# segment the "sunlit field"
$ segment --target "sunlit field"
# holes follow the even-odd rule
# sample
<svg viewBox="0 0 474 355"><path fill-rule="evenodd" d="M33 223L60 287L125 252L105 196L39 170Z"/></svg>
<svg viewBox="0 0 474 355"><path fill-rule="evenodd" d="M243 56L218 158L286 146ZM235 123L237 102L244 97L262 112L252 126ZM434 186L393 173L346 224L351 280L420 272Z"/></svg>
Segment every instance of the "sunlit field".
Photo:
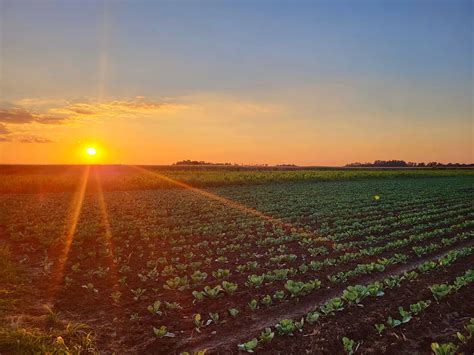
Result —
<svg viewBox="0 0 474 355"><path fill-rule="evenodd" d="M205 167L125 166L83 166L1 166L0 173L0 353L129 353L186 354L255 352L272 354L337 353L415 353L430 354L472 353L474 346L474 171L470 169L380 169Z"/></svg>

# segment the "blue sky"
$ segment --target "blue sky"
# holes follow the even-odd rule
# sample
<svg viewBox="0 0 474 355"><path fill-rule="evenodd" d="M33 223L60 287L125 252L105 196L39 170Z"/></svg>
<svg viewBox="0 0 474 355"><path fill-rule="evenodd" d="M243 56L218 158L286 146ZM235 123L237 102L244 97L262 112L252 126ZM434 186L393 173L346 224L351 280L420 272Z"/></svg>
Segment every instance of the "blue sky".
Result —
<svg viewBox="0 0 474 355"><path fill-rule="evenodd" d="M2 74L0 93L6 107L17 107L22 99L61 100L70 103L121 100L131 100L138 96L156 102L202 105L209 116L230 116L226 108L236 104L259 108L253 114L236 118L230 125L246 137L271 141L264 129L273 123L282 129L295 128L290 140L295 140L294 156L300 156L302 149L297 141L307 142L310 150L312 140L308 132L331 134L331 141L346 141L353 131L353 145L366 141L364 130L369 137L379 132L384 138L391 129L396 134L409 133L410 150L400 147L403 156L394 157L398 149L394 140L386 150L381 142L360 150L359 159L383 158L472 160L473 32L473 2L467 1L198 1L5 1L1 2ZM208 147L197 153L210 159L245 160L252 154L230 149L227 155L206 154ZM279 162L276 146L272 148L255 147L259 159ZM337 164L357 157L344 155L352 149L338 149L340 154L320 162ZM224 129L230 123L226 120L216 129L215 118L207 128L216 134L232 134ZM173 133L195 124L180 120ZM272 107L273 118L260 115L262 107ZM317 159L308 156L298 161L305 164L318 163ZM414 153L417 141L423 143L423 154ZM53 110L59 108L46 106L34 110ZM324 151L331 145L327 144L316 149ZM270 129L276 140L282 137ZM145 139L155 139L159 136L148 135Z"/></svg>

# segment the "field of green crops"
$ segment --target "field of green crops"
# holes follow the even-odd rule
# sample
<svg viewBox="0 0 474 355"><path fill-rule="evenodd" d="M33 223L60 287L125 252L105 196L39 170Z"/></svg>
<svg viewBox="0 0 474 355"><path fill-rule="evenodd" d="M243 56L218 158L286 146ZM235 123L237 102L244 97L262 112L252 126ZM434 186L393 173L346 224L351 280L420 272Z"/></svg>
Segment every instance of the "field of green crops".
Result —
<svg viewBox="0 0 474 355"><path fill-rule="evenodd" d="M58 352L62 353L193 354L253 352L273 354L338 353L374 353L471 354L474 348L474 170L291 169L122 167L3 167L0 171L0 353Z"/></svg>

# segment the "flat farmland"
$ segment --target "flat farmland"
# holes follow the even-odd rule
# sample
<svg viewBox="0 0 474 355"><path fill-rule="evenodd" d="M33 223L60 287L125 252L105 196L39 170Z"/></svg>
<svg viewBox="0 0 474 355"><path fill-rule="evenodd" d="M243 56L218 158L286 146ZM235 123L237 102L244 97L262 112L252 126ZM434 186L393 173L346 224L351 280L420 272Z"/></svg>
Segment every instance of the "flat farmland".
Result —
<svg viewBox="0 0 474 355"><path fill-rule="evenodd" d="M459 352L472 353L474 346L474 171L466 169L320 169L121 167L30 167L13 166L0 168L0 353L128 353L185 354L254 352L261 353L424 353L449 354Z"/></svg>

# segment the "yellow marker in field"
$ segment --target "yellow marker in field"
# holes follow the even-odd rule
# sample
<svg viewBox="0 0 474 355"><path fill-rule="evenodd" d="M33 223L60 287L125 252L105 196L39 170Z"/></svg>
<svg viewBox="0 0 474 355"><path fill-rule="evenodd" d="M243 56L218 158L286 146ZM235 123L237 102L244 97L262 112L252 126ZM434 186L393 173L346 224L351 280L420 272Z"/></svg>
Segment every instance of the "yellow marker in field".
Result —
<svg viewBox="0 0 474 355"><path fill-rule="evenodd" d="M374 199L375 201L379 201L380 200L380 196L378 195L374 195Z"/></svg>

